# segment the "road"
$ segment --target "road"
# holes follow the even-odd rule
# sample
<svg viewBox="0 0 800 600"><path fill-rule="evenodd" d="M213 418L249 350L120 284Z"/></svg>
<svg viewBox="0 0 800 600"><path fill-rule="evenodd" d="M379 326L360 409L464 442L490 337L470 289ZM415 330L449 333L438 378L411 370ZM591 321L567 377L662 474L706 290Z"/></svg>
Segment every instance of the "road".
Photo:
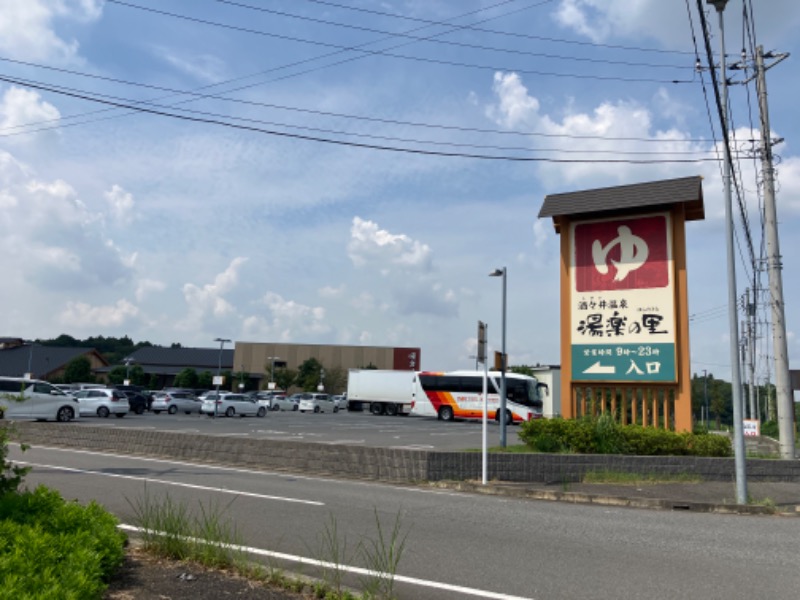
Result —
<svg viewBox="0 0 800 600"><path fill-rule="evenodd" d="M354 550L359 540L377 541L376 518L388 538L396 521L406 539L395 590L399 599L528 598L539 600L716 598L796 598L800 583L797 554L800 519L658 512L489 497L363 482L344 481L63 449L34 448L22 453L12 445L11 458L34 466L26 481L31 486L44 483L81 502L97 499L128 524L135 524L134 509L146 496L187 502L191 506L222 507L239 528L243 544L261 553L257 558L296 571L315 574L315 567L301 562L332 558L320 541L335 521L340 536L347 539L346 559L341 562L348 567L365 566Z"/></svg>

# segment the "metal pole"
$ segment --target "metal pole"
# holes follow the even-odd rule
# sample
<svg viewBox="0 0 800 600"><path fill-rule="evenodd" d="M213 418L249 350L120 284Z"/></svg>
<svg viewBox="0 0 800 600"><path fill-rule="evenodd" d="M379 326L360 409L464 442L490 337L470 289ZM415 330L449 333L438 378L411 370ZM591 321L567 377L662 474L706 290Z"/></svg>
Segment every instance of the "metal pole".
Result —
<svg viewBox="0 0 800 600"><path fill-rule="evenodd" d="M704 399L706 418L706 431L710 430L710 421L709 404L707 384L708 383L707 374L707 370L704 369Z"/></svg>
<svg viewBox="0 0 800 600"><path fill-rule="evenodd" d="M506 333L507 327L506 323L507 303L507 268L503 267L495 270L490 276L502 276L502 337L501 360L501 379L500 402L500 416L499 420L501 429L500 444L504 449L507 445L507 401L506 372L507 368L506 359Z"/></svg>
<svg viewBox="0 0 800 600"><path fill-rule="evenodd" d="M218 358L217 382L216 389L216 395L214 405L214 417L217 418L217 411L219 399L220 387L219 379L221 375L221 365L223 349L225 343L232 341L228 339L217 338L213 341L216 341L220 343L220 348Z"/></svg>
<svg viewBox="0 0 800 600"><path fill-rule="evenodd" d="M728 117L728 89L725 58L724 20L723 13L727 0L709 0L715 7L718 14L720 41L720 70L722 85L722 102L724 161L724 179L727 261L728 271L728 301L730 344L730 359L732 375L732 390L734 437L734 446L737 498L738 504L747 504L747 498L745 454L742 417L742 391L738 352L739 352L739 341L737 317L736 274L731 181L731 162Z"/></svg>
<svg viewBox="0 0 800 600"><path fill-rule="evenodd" d="M748 368L748 386L749 414L751 419L760 419L756 410L755 389L755 327L754 323L755 309L755 290L753 296L753 301L751 304L750 291L748 288L746 296L747 301L746 305L747 315L747 351L749 360L747 364Z"/></svg>
<svg viewBox="0 0 800 600"><path fill-rule="evenodd" d="M790 383L782 279L782 268L778 236L774 184L774 173L767 99L763 46L758 46L756 56L757 86L761 119L762 170L764 185L764 210L768 273L769 277L769 301L771 308L773 333L773 349L775 365L775 379L781 458L786 459L795 459L794 438L794 406Z"/></svg>
<svg viewBox="0 0 800 600"><path fill-rule="evenodd" d="M486 485L488 481L488 381L488 372L487 361L484 357L484 370L482 387L483 397L482 433L482 484Z"/></svg>

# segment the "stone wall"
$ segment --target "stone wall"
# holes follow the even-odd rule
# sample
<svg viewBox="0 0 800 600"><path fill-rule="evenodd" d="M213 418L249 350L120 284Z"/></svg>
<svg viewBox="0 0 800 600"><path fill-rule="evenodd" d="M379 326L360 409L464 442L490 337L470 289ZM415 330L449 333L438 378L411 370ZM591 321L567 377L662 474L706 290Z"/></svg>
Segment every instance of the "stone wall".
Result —
<svg viewBox="0 0 800 600"><path fill-rule="evenodd" d="M479 452L445 452L395 449L269 440L149 430L99 427L84 424L19 422L14 425L12 439L36 446L57 446L235 466L293 473L366 479L400 483L451 480L459 481L481 479L482 458ZM527 454L489 454L488 477L493 480L513 482L579 482L586 473L600 471L637 473L644 475L677 475L692 474L709 481L735 481L735 467L733 458L619 456L614 455ZM766 460L747 460L747 478L752 481L800 481L800 461Z"/></svg>

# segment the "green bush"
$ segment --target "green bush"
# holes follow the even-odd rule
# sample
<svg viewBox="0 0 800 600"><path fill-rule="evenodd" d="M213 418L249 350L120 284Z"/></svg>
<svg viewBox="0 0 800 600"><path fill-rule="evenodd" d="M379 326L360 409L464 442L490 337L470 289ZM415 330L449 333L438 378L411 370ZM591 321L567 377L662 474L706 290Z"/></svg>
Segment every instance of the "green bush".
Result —
<svg viewBox="0 0 800 600"><path fill-rule="evenodd" d="M702 433L678 433L662 429L630 425L620 426L608 412L598 418L587 417L573 420L559 418L528 421L521 426L519 435L523 442L535 451L551 453L654 455L684 455L726 457L732 454L730 439L725 436Z"/></svg>
<svg viewBox="0 0 800 600"><path fill-rule="evenodd" d="M760 427L760 432L762 436L768 436L774 438L779 438L779 426L777 421L763 421Z"/></svg>
<svg viewBox="0 0 800 600"><path fill-rule="evenodd" d="M100 598L108 579L123 561L125 535L117 530L117 519L93 502L86 506L64 501L58 492L41 486L34 491L6 494L0 498L0 599L55 598L71 599Z"/></svg>

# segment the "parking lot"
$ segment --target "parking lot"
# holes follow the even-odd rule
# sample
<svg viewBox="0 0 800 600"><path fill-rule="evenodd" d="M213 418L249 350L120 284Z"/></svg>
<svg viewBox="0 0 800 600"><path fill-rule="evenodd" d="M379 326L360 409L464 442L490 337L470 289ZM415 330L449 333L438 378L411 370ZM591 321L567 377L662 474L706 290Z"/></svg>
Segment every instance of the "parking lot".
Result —
<svg viewBox="0 0 800 600"><path fill-rule="evenodd" d="M91 417L83 417L77 422L88 425L121 428L147 428L162 431L179 431L223 436L250 437L263 439L290 440L328 444L362 445L377 447L435 450L457 450L480 449L482 444L482 426L480 422L464 421L442 422L432 418L410 416L406 417L375 416L367 412L309 413L270 411L265 418L252 417L212 418L195 414L155 414L147 412L141 415L129 414L122 419ZM499 446L500 428L491 420L488 424L488 446ZM507 436L509 444L517 443L517 426L509 426Z"/></svg>

